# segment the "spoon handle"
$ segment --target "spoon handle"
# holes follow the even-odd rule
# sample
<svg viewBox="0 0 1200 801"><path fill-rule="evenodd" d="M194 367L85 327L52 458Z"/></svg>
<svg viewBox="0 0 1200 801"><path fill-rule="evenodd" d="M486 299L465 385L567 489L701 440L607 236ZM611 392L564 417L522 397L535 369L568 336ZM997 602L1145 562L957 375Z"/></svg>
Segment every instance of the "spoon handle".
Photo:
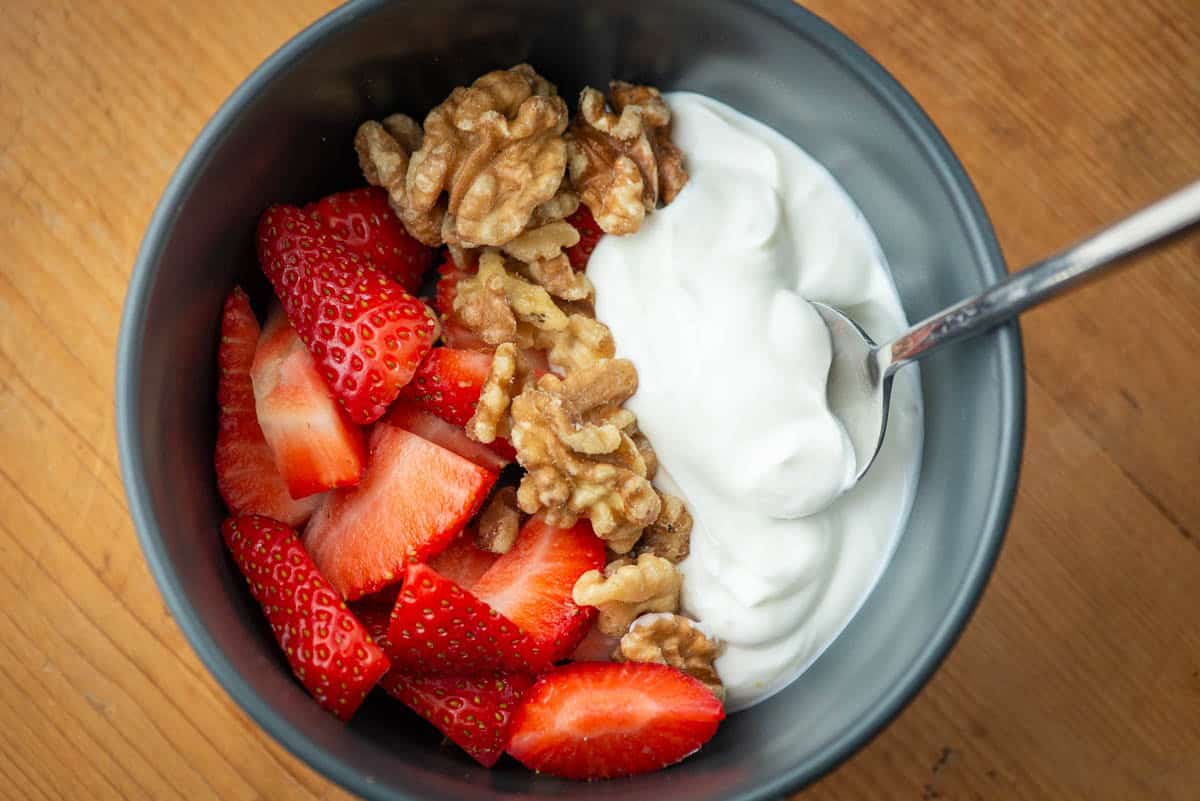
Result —
<svg viewBox="0 0 1200 801"><path fill-rule="evenodd" d="M1108 266L1150 246L1165 243L1171 235L1182 231L1200 221L1200 181L1197 181L1025 270L1014 273L975 296L964 300L920 322L891 342L881 345L877 350L881 372L887 376L907 362L920 358L942 345L964 339L987 330L1083 281L1100 275Z"/></svg>

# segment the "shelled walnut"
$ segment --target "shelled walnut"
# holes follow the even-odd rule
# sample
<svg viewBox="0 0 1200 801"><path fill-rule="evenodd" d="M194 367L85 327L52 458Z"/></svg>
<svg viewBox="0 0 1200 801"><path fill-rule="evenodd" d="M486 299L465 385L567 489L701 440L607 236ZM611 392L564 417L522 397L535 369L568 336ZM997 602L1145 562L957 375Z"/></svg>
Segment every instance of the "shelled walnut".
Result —
<svg viewBox="0 0 1200 801"><path fill-rule="evenodd" d="M679 614L648 614L636 620L622 637L613 657L618 661L652 662L677 668L699 680L721 701L725 701L725 689L714 664L721 650L718 642L706 636L694 622Z"/></svg>
<svg viewBox="0 0 1200 801"><path fill-rule="evenodd" d="M412 155L407 182L409 204L415 213L435 214L444 207L443 240L466 245L501 245L525 229L534 210L554 196L561 185L567 159L562 135L567 125L567 107L552 85L526 64L522 64L507 70L500 70L483 75L469 87L457 87L446 100L425 116L423 147Z"/></svg>
<svg viewBox="0 0 1200 801"><path fill-rule="evenodd" d="M511 486L505 486L496 491L480 514L476 539L481 548L499 554L507 553L515 542L520 529L521 517L516 501L516 488Z"/></svg>
<svg viewBox="0 0 1200 801"><path fill-rule="evenodd" d="M574 602L582 606L595 606L599 611L597 625L602 633L612 636L621 636L626 632L634 619L645 612L673 612L678 609L682 575L672 562L650 554L643 554L635 560L627 557L618 559L608 564L603 571L591 570L583 574L576 582L573 592Z"/></svg>
<svg viewBox="0 0 1200 801"><path fill-rule="evenodd" d="M631 234L639 229L645 216L661 204L669 204L688 180L681 152L670 140L670 111L657 89L615 81L610 84L611 111L607 108L603 94L594 88L585 88L581 93L578 113L567 134L568 168L572 183L603 231L614 234Z"/></svg>
<svg viewBox="0 0 1200 801"><path fill-rule="evenodd" d="M563 136L568 120L568 108L553 86L525 63L483 75L469 87L458 87L425 117L421 141L415 142L408 125L394 133L377 123L365 123L356 141L364 174L370 182L387 188L396 213L413 236L428 245L449 244L459 249L486 245L501 246L524 231L534 214L558 195L566 170L566 148ZM562 198L550 211L557 213L565 206Z"/></svg>
<svg viewBox="0 0 1200 801"><path fill-rule="evenodd" d="M523 270L532 281L546 289L553 296L567 300L582 300L592 295L592 285L586 275L573 269L564 250L578 243L580 234L569 222L558 220L525 231L502 247L503 251L522 263Z"/></svg>
<svg viewBox="0 0 1200 801"><path fill-rule="evenodd" d="M480 255L478 273L459 282L453 308L462 322L489 344L496 345L506 342L518 342L518 323L526 323L532 331L554 332L568 328L568 318L556 305L546 290L509 271L506 267L504 256L498 251L489 248ZM532 333L527 333L526 338L532 337Z"/></svg>
<svg viewBox="0 0 1200 801"><path fill-rule="evenodd" d="M495 249L485 249L480 256L478 273L459 282L453 308L458 319L491 346L511 341L519 347L546 351L551 365L564 373L592 365L615 354L615 347L609 328L583 312L591 309L580 301L564 304L573 310L569 315L555 301L546 289L512 269L502 254Z"/></svg>
<svg viewBox="0 0 1200 801"><path fill-rule="evenodd" d="M652 553L675 563L683 561L689 554L693 520L682 500L669 494L661 494L661 510L655 521L646 528L636 546L636 553Z"/></svg>
<svg viewBox="0 0 1200 801"><path fill-rule="evenodd" d="M369 184L382 187L388 191L390 205L411 235L426 245L440 244L443 221L439 214L415 214L408 202L407 177L411 155L422 143L423 133L414 120L402 114L393 114L381 122L367 121L360 126L355 137L355 147L364 177Z"/></svg>
<svg viewBox="0 0 1200 801"><path fill-rule="evenodd" d="M633 416L620 406L637 388L636 371L628 360L610 359L568 373L564 380L548 373L511 401L512 443L522 466L528 471L518 489L518 501L523 512L543 514L551 525L572 526L581 516L589 518L595 531L615 553L629 552L645 527L657 520L662 502L646 477L646 464L626 429L632 428Z"/></svg>

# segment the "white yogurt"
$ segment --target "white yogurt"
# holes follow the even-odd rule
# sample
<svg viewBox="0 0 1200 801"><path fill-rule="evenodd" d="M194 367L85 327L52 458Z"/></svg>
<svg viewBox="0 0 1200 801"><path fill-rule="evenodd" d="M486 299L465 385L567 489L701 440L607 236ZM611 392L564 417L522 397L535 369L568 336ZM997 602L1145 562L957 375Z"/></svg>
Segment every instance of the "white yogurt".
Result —
<svg viewBox="0 0 1200 801"><path fill-rule="evenodd" d="M640 389L627 404L654 445L661 466L657 485L686 499L695 521L690 555L684 563L683 609L726 643L716 666L727 688L729 710L744 708L774 693L801 674L850 621L883 570L907 518L920 455L921 417L916 371L897 376L886 443L865 481L842 495L856 471L852 448L824 399L830 354L828 333L807 299L842 307L879 340L903 330L905 319L885 261L867 222L832 176L790 140L718 101L688 92L666 95L674 116L673 137L684 153L691 180L671 205L649 216L636 236L602 238L587 267L596 289L597 316L612 328L619 355L635 362Z"/></svg>

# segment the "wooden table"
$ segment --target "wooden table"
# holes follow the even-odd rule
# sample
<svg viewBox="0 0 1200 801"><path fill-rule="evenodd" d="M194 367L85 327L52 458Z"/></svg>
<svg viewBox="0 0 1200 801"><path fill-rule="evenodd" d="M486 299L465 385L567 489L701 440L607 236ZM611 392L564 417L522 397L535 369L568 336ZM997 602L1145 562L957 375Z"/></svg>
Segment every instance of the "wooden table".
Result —
<svg viewBox="0 0 1200 801"><path fill-rule="evenodd" d="M262 734L212 681L172 622L144 566L126 511L118 472L112 413L114 353L121 301L142 230L172 169L206 119L251 69L295 32L332 6L331 2L8 0L0 16L0 721L0 796L9 799L321 799L347 797ZM1021 489L1007 544L979 611L944 667L896 723L844 766L802 795L802 799L1200 799L1200 364L1200 238L1191 238L1137 268L1027 316L1028 434ZM963 160L993 218L1009 263L1024 264L1200 174L1200 3L1195 0L891 0L817 0L809 4L862 44L916 95Z"/></svg>

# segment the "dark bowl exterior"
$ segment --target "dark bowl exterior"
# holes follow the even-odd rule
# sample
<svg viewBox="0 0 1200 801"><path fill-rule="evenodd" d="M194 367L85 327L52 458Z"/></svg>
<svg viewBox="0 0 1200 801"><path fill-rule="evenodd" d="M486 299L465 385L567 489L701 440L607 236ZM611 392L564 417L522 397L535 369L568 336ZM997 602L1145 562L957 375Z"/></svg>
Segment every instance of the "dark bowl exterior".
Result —
<svg viewBox="0 0 1200 801"><path fill-rule="evenodd" d="M532 774L512 763L489 772L440 743L437 733L388 699L373 699L350 725L343 725L313 704L290 675L216 533L223 513L213 474L215 350L222 297L253 268L252 232L258 215L271 202L300 201L360 183L351 141L358 122L397 111L419 114L485 70L529 60L572 98L582 86L616 77L712 95L777 128L826 164L852 196L877 232L910 318L920 318L1004 275L1005 268L985 213L955 156L916 103L878 64L832 27L787 0L508 0L431 3L363 0L338 9L298 35L250 76L205 128L174 175L148 228L126 298L117 365L117 428L128 503L149 565L177 622L217 681L271 735L326 776L368 799L484 801L506 798L547 798L704 801L778 798L817 778L872 737L914 696L947 652L973 610L998 552L1014 498L1022 442L1024 391L1019 333L1015 325L932 357L922 368L926 435L919 489L909 524L891 564L859 615L805 676L768 702L731 717L708 746L678 767L639 778L580 786Z"/></svg>

